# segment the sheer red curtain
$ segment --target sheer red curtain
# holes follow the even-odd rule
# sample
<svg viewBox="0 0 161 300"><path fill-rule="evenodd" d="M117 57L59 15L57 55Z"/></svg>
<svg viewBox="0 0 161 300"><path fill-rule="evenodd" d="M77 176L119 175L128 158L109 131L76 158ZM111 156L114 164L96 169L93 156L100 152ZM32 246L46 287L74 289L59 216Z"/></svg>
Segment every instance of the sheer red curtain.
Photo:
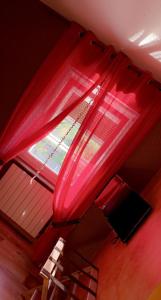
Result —
<svg viewBox="0 0 161 300"><path fill-rule="evenodd" d="M113 176L150 129L161 117L161 91L150 80L149 75L139 70L133 66L127 57L120 53L113 59L113 63L107 69L107 75L105 84L97 97L96 105L90 109L67 155L59 175L54 196L53 208L54 212L54 219L58 222L78 218L82 215L91 204L98 194L103 185Z"/></svg>
<svg viewBox="0 0 161 300"><path fill-rule="evenodd" d="M90 39L92 42L92 34L85 33L79 25L72 24L53 50L32 80L27 90L25 91L20 100L0 139L0 160L4 163L13 158L26 148L33 144L49 133L54 127L58 125L62 119L89 95L91 87L95 85L95 81L99 80L100 75L99 70L99 64L106 53L100 52L96 47L96 51L87 50L87 44ZM94 48L89 43L89 48Z"/></svg>
<svg viewBox="0 0 161 300"><path fill-rule="evenodd" d="M102 72L103 83L98 86L99 93L95 97L93 104L89 108L87 114L83 120L80 128L67 154L59 175L54 195L53 208L53 218L55 223L62 225L61 229L55 229L49 228L45 235L38 241L36 254L38 262L45 251L47 244L48 246L61 234L67 236L72 228L69 226L64 226L64 223L68 224L68 222L81 217L97 197L105 183L108 182L148 132L161 117L161 95L160 84L150 79L150 75L136 68L124 54L120 53L116 56L107 53L106 64L102 63L106 70L106 75L103 67Z"/></svg>
<svg viewBox="0 0 161 300"><path fill-rule="evenodd" d="M79 26L73 25L63 37L37 73L21 99L0 141L0 159L5 162L12 158L48 133L55 126L76 106L78 112L82 109L78 104L88 103L85 115L81 120L80 128L68 152L58 177L53 203L53 218L55 223L63 226L59 228L48 228L47 232L41 237L36 246L35 257L38 262L47 253L55 240L60 235L67 235L73 226L64 226L65 222L70 222L81 217L95 199L104 185L117 171L129 155L161 116L161 99L160 84L152 81L149 75L136 68L124 54L120 53L116 55L112 47L104 47L91 33L83 32Z"/></svg>

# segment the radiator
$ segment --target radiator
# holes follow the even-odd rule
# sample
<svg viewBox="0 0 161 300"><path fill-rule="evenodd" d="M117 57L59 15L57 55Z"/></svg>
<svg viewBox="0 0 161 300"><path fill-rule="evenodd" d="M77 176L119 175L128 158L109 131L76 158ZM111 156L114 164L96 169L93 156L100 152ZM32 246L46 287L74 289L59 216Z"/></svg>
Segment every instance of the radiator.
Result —
<svg viewBox="0 0 161 300"><path fill-rule="evenodd" d="M12 164L8 170L1 179L0 184L0 211L12 221L21 229L34 239L52 216L52 205L53 193L51 192L38 182L34 180L32 184L30 184L31 177L24 171L15 164Z"/></svg>

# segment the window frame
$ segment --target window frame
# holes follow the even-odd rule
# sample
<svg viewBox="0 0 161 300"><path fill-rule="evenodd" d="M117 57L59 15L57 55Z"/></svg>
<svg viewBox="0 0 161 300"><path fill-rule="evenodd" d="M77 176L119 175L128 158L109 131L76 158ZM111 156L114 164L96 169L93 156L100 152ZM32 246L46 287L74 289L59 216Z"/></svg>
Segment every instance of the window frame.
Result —
<svg viewBox="0 0 161 300"><path fill-rule="evenodd" d="M21 153L18 157L24 164L29 166L33 171L34 174L41 169L40 176L41 176L51 184L55 187L58 176L59 173L57 174L53 171L47 166L43 166L45 167L41 170L43 162L42 162L31 154L29 152L29 148L33 147L31 145L30 147ZM99 85L98 87L94 89L90 96L89 96L84 100L89 104L91 100L96 94L97 92L100 88L100 86ZM69 114L66 118L69 118L73 120L71 121L74 121L74 117ZM75 124L75 126L78 126L78 124ZM47 135L47 136L51 134L51 132ZM91 102L90 106L92 104ZM79 127L78 128L79 130ZM53 158L54 160L54 157Z"/></svg>
<svg viewBox="0 0 161 300"><path fill-rule="evenodd" d="M33 145L21 153L18 157L21 160L31 168L32 168L34 173L35 173L41 169L44 163L34 156L35 155L30 154L29 149L30 149L35 145ZM44 166L40 173L44 178L55 186L57 178L59 173L58 174L50 169L48 166ZM71 126L73 121L74 123L74 118L69 115L65 118L68 118L71 122ZM50 140L52 134L53 138L54 140L54 136L51 131L46 137L49 137ZM55 141L57 138L57 142L59 142L59 136L58 139L55 135ZM66 145L67 149L68 148L66 153L67 153L70 146ZM79 128L78 124L76 122L75 126ZM65 145L65 142L64 143ZM54 157L53 158L54 160Z"/></svg>

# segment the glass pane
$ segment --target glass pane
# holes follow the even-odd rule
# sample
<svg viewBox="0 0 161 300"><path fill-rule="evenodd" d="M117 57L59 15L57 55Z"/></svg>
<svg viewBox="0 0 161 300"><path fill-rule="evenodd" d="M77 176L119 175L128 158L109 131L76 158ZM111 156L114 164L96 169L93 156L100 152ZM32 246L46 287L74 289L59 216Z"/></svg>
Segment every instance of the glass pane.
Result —
<svg viewBox="0 0 161 300"><path fill-rule="evenodd" d="M74 121L71 117L68 117L62 121L50 134L33 146L29 149L29 153L38 160L42 162L43 163L45 163L49 156L54 150L58 144L62 137L66 136L65 135L71 127ZM81 125L77 123L71 130L56 151L52 158L51 158L47 161L46 166L51 170L57 174L59 173L62 164L66 154L78 130L80 126Z"/></svg>
<svg viewBox="0 0 161 300"><path fill-rule="evenodd" d="M47 166L57 174L59 173L60 169L66 154L66 152L59 148L54 156L49 160L48 161Z"/></svg>
<svg viewBox="0 0 161 300"><path fill-rule="evenodd" d="M87 107L87 112L89 107L85 105L91 101L91 97L87 97L87 99L82 103L74 110L71 113L71 115L67 116L60 124L43 139L29 149L29 153L36 159L43 163L46 163L46 166L55 173L58 174L60 170L62 164L68 150L75 136L79 129L83 119L86 112L85 108ZM94 142L90 142L90 146L89 144L86 151L85 149L83 163L87 162L90 156L94 154L98 148L98 144ZM55 148L64 136L66 136L65 138L59 146L56 152L51 159L46 162L49 156L54 150ZM78 123L75 124L74 123L75 119L80 115L81 111L85 113L80 116ZM72 127L73 124L75 125Z"/></svg>
<svg viewBox="0 0 161 300"><path fill-rule="evenodd" d="M72 118L68 117L69 118L65 118L51 133L52 136L56 137L60 140L68 131L72 125L74 121ZM80 126L80 125L78 122L77 125L76 123L70 132L69 132L64 141L65 144L69 147L71 144Z"/></svg>
<svg viewBox="0 0 161 300"><path fill-rule="evenodd" d="M90 139L83 153L82 157L86 162L87 160L87 162L91 160L97 152L101 146L101 143L100 143L93 139Z"/></svg>
<svg viewBox="0 0 161 300"><path fill-rule="evenodd" d="M37 159L43 163L46 161L49 156L53 151L57 144L57 143L47 137L45 138L30 148L29 153ZM58 148L54 156L48 160L47 164L45 165L47 166L53 171L57 174L58 174L66 154L66 150L63 150L65 149L61 147L59 148Z"/></svg>

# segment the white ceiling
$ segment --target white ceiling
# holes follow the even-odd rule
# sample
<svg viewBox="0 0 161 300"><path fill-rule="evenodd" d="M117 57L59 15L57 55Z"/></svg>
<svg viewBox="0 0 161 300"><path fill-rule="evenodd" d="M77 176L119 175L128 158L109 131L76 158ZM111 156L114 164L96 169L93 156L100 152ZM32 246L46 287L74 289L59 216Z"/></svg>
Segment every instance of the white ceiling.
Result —
<svg viewBox="0 0 161 300"><path fill-rule="evenodd" d="M154 77L161 81L161 0L86 0L40 0L47 4L60 14L67 18L67 19L75 21L95 33L97 37L105 43L114 45L117 50L121 49L124 52L138 65L152 72Z"/></svg>

